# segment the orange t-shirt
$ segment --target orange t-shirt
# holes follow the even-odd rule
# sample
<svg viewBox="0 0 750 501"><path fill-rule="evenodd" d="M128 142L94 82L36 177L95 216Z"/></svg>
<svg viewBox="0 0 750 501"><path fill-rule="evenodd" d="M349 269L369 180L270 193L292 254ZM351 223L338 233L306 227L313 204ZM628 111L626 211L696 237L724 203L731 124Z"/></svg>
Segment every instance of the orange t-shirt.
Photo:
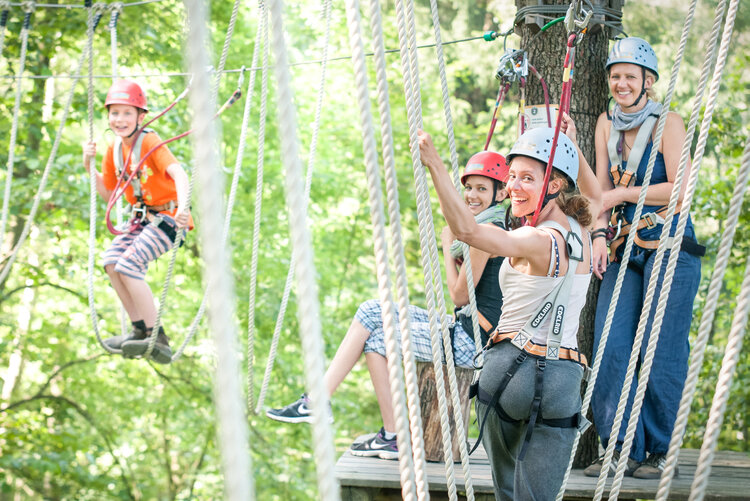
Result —
<svg viewBox="0 0 750 501"><path fill-rule="evenodd" d="M139 175L143 202L147 205L152 206L162 205L172 201L177 201L177 193L174 180L167 174L167 169L170 165L180 163L165 145L160 147L150 155L142 166ZM110 144L104 157L102 167L103 183L106 189L113 190L117 184L118 174L114 160L114 145ZM144 135L140 155L141 159L155 146L161 142L159 136L153 132L147 133L142 131ZM132 185L128 184L125 193L126 200L131 204L135 204L137 200L134 195ZM132 146L122 144L123 166L126 161L126 156ZM131 160L127 176L137 167L137 163Z"/></svg>

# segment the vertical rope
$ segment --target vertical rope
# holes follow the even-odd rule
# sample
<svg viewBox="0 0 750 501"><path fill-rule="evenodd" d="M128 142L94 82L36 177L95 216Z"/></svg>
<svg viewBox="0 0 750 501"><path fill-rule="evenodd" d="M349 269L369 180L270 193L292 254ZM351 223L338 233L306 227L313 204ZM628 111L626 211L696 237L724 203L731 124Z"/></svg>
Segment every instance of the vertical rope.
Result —
<svg viewBox="0 0 750 501"><path fill-rule="evenodd" d="M316 157L317 142L319 133L322 105L325 92L325 83L330 36L331 0L324 0L325 35L321 60L321 73L319 82L313 130L308 156L308 163L304 193L304 206L306 214L309 201ZM293 249L282 299L278 313L265 373L258 402L254 413L259 413L262 407L269 384L285 315L291 291L292 281L295 273L296 263L296 255ZM254 297L252 305L254 306Z"/></svg>
<svg viewBox="0 0 750 501"><path fill-rule="evenodd" d="M0 219L0 248L5 239L5 234L8 218L15 158L15 149L17 137L18 123L22 94L22 79L25 69L30 21L34 8L34 2L24 4L24 16L23 25L21 31L21 42L19 62L18 77L16 80L16 88L10 136L4 194L2 210L2 215Z"/></svg>
<svg viewBox="0 0 750 501"><path fill-rule="evenodd" d="M257 263L263 188L263 159L261 155L257 164L256 179L256 188L250 280L250 300L248 306L247 355L247 374L246 393L248 413L252 411L254 395L253 369L254 351L254 298L257 281ZM248 86L243 117L243 132L247 128L255 82L255 76L261 43L263 43L264 55L267 54L267 43L263 35L267 36L267 14L264 2L259 2L258 11L259 22L254 44L251 68L253 68ZM235 175L232 182L231 196L235 195L239 180L239 174L245 143L246 134L242 133L236 162ZM258 142L260 151L265 138L265 115L263 115L263 123L259 125ZM264 79L267 71L265 65L262 70ZM225 233L228 237L229 225L225 229ZM266 95L262 95L261 100L265 99Z"/></svg>
<svg viewBox="0 0 750 501"><path fill-rule="evenodd" d="M339 487L334 475L334 457L331 431L327 416L327 392L324 384L323 351L319 307L311 242L304 205L296 121L282 15L283 6L281 0L271 1L272 43L275 59L275 70L278 92L278 110L280 130L287 131L281 135L282 151L285 167L286 202L289 209L293 247L298 253L299 265L295 270L299 300L298 314L306 380L313 409L313 433L319 492L319 498L326 501L338 501L340 497Z"/></svg>
<svg viewBox="0 0 750 501"><path fill-rule="evenodd" d="M447 403L444 385L439 382L444 381L441 352L438 348L441 344L438 329L438 322L441 321L441 326L444 332L448 324L444 320L446 307L439 309L442 287L440 287L440 295L436 293L433 277L440 272L431 258L430 246L436 247L429 195L425 173L421 163L417 137L417 129L421 124L421 107L419 103L419 85L416 61L410 57L408 36L406 27L407 17L402 0L397 0L396 5L400 50L409 125L410 148L414 175L420 240L425 287L426 303L429 317L433 362L440 415L448 497L453 501L457 500L457 496ZM452 356L452 350L448 350L445 356ZM438 300L438 308L436 308L436 295ZM438 252L434 250L435 258Z"/></svg>
<svg viewBox="0 0 750 501"><path fill-rule="evenodd" d="M429 500L429 487L425 472L426 464L418 383L409 312L409 298L400 215L398 188L388 92L382 19L379 0L371 0L370 19L378 96L379 113L381 121L381 145L386 178L386 187L391 237L392 259L394 263L403 360L414 464L414 472L418 500Z"/></svg>
<svg viewBox="0 0 750 501"><path fill-rule="evenodd" d="M665 125L671 99L675 89L679 70L694 16L697 0L692 0L689 6L671 75L669 86L664 100L661 114L657 123L654 144L645 173L642 186L636 206L633 221L640 219L647 192L650 182L656 157ZM627 238L620 267L613 291L613 297L608 310L600 342L594 358L593 374L586 391L582 412L586 412L591 398L601 360L611 328L613 318L632 249L637 225L632 225ZM632 379L635 372L636 364L642 339L636 335L620 399L614 420L612 433L604 457L602 468L594 494L595 501L601 500L619 432L619 428L623 417ZM562 499L562 494L558 493L558 499Z"/></svg>
<svg viewBox="0 0 750 501"><path fill-rule="evenodd" d="M415 498L415 477L402 379L403 377L394 321L394 304L391 292L391 284L385 236L385 224L382 201L380 176L375 138L370 107L368 82L361 28L359 5L358 0L346 0L347 20L359 109L369 196L379 294L385 338L387 367L397 436L399 463L403 499L410 501Z"/></svg>
<svg viewBox="0 0 750 501"><path fill-rule="evenodd" d="M215 379L216 410L219 421L217 434L222 456L222 468L225 480L225 499L232 500L254 499L254 486L251 460L248 450L248 433L243 406L237 355L237 341L234 309L235 301L232 275L230 271L231 256L222 239L222 226L218 223L224 214L223 199L223 174L218 167L218 156L215 151L216 133L212 119L214 104L210 90L210 76L205 70L210 61L205 49L208 45L208 35L205 22L208 18L204 3L199 0L185 0L188 16L187 58L193 76L193 91L190 96L190 102L194 112L193 119L196 168L195 176L201 189L201 195L198 200L198 209L202 223L199 228L205 260L204 279L209 300L209 319L217 356Z"/></svg>
<svg viewBox="0 0 750 501"><path fill-rule="evenodd" d="M717 304L720 288L728 260L729 253L739 215L739 210L747 179L747 171L741 170L737 177L735 190L727 217L727 224L717 258L714 273L712 278L696 340L691 349L691 360L671 437L667 458L657 498L666 499L676 469L680 448L697 383ZM714 63L719 42L719 34L727 7L727 0L722 0L716 5L714 22L707 47L700 79L695 96L682 154L687 157L700 113L710 70Z"/></svg>
<svg viewBox="0 0 750 501"><path fill-rule="evenodd" d="M9 0L0 0L0 54L1 56L4 48L4 45L7 23L9 15L9 10L10 4Z"/></svg>
<svg viewBox="0 0 750 501"><path fill-rule="evenodd" d="M727 227L722 238L721 246L717 255L715 270L709 288L697 340L693 349L695 354L691 364L676 423L667 457L667 462L660 483L656 499L663 500L667 499L676 461L678 456L673 450L675 446L678 452L688 417L683 408L689 408L697 383L697 378L703 359L703 353L708 340L717 303L729 257L741 207L750 172L750 136L746 142L740 169L737 176L734 193L731 200ZM725 379L724 368L736 362L730 355L730 346L733 342L732 337L736 323L735 321L731 330L719 380L714 400L715 404L720 393L726 391L723 385ZM713 405L704 437L704 446L707 437L712 437L713 433L709 434L708 429L714 426L711 418L715 419ZM699 456L698 465L712 462L712 457L703 457L703 450ZM695 482L700 477L697 473L694 477L694 491L698 487ZM736 312L743 311L739 299ZM708 473L704 470L700 474L708 477ZM745 321L738 324L742 329ZM740 317L735 312L735 320ZM722 414L725 408L720 407Z"/></svg>
<svg viewBox="0 0 750 501"><path fill-rule="evenodd" d="M733 0L730 4L724 35L705 108L692 169L691 169L674 238L675 243L671 248L666 271L653 322L647 350L640 368L638 384L623 446L622 453L627 456L632 443L654 356L678 257L701 165L723 69L726 61L728 46L737 9L738 0ZM660 270L669 237L671 222L679 195L685 168L689 162L690 139L686 137L681 160L682 168L678 171L671 197L669 207L654 261L654 270ZM648 289L644 299L644 312L641 317L636 336L645 332L647 317L651 308L658 279L658 272L651 276ZM610 491L610 496L618 494L621 485L618 481L624 473L626 461L618 465L613 485Z"/></svg>

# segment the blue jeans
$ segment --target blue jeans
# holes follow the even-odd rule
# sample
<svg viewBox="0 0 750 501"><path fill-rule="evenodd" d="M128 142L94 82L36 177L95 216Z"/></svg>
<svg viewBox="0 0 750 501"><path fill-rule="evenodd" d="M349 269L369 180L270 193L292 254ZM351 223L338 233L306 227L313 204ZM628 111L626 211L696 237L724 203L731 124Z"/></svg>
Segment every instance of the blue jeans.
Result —
<svg viewBox="0 0 750 501"><path fill-rule="evenodd" d="M683 251L679 255L652 367L633 443L629 457L639 462L645 461L646 453L667 453L688 367L689 345L688 336L693 315L692 308L700 280L701 264L698 257ZM595 425L603 446L606 447L610 436L648 284L653 268L656 252L634 247L623 283L592 398L592 408ZM610 264L603 278L596 308L594 354L598 347L620 266L620 262ZM645 355L669 254L665 253L639 357L639 367ZM618 451L624 439L635 393L638 371L636 371L616 444Z"/></svg>

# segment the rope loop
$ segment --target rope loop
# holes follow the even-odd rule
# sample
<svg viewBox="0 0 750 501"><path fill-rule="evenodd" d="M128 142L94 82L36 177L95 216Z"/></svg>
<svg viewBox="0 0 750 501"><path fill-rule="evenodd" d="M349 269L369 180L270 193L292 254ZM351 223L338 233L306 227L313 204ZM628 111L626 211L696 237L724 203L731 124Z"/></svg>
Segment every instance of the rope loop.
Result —
<svg viewBox="0 0 750 501"><path fill-rule="evenodd" d="M26 0L21 3L21 6L23 10L26 14L28 14L34 11L36 6L36 2L32 0ZM9 6L9 1L8 4Z"/></svg>
<svg viewBox="0 0 750 501"><path fill-rule="evenodd" d="M122 12L124 6L123 2L114 2L116 3L109 4L109 9L110 9L114 19Z"/></svg>
<svg viewBox="0 0 750 501"><path fill-rule="evenodd" d="M0 10L3 11L8 11L10 7L10 1L8 0L0 0Z"/></svg>
<svg viewBox="0 0 750 501"><path fill-rule="evenodd" d="M92 6L93 12L96 15L100 17L106 12L108 8L108 4L97 2Z"/></svg>

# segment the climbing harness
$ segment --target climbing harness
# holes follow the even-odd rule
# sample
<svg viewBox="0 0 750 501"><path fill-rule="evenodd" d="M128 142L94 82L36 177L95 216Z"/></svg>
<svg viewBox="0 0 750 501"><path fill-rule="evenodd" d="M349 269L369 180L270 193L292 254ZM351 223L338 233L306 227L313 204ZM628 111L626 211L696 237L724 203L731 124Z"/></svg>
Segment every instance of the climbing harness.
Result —
<svg viewBox="0 0 750 501"><path fill-rule="evenodd" d="M492 395L482 390L477 381L472 385L471 396L476 396L487 408L480 423L479 436L472 452L479 446L489 412L494 409L502 420L513 423L522 421L510 417L502 408L499 402L501 395L520 366L530 357L535 360L536 366L534 390L534 396L529 414L527 431L517 461L523 460L536 423L562 428L577 427L583 431L591 424L579 413L569 417L560 419L545 419L540 411L544 371L548 360L570 360L583 366L587 371L587 360L577 349L561 347L562 334L566 310L578 262L583 261L583 245L580 225L569 216L570 232L554 221L546 221L540 224L539 228L547 227L552 228L564 236L569 261L566 274L550 292L527 321L520 331L506 333L494 332L484 350L490 350L495 344L508 341L520 350L515 362L506 372ZM549 314L550 320L546 335L546 343L542 345L533 342L535 334L542 335L541 324ZM557 252L555 239L552 244ZM559 263L559 256L554 260Z"/></svg>

